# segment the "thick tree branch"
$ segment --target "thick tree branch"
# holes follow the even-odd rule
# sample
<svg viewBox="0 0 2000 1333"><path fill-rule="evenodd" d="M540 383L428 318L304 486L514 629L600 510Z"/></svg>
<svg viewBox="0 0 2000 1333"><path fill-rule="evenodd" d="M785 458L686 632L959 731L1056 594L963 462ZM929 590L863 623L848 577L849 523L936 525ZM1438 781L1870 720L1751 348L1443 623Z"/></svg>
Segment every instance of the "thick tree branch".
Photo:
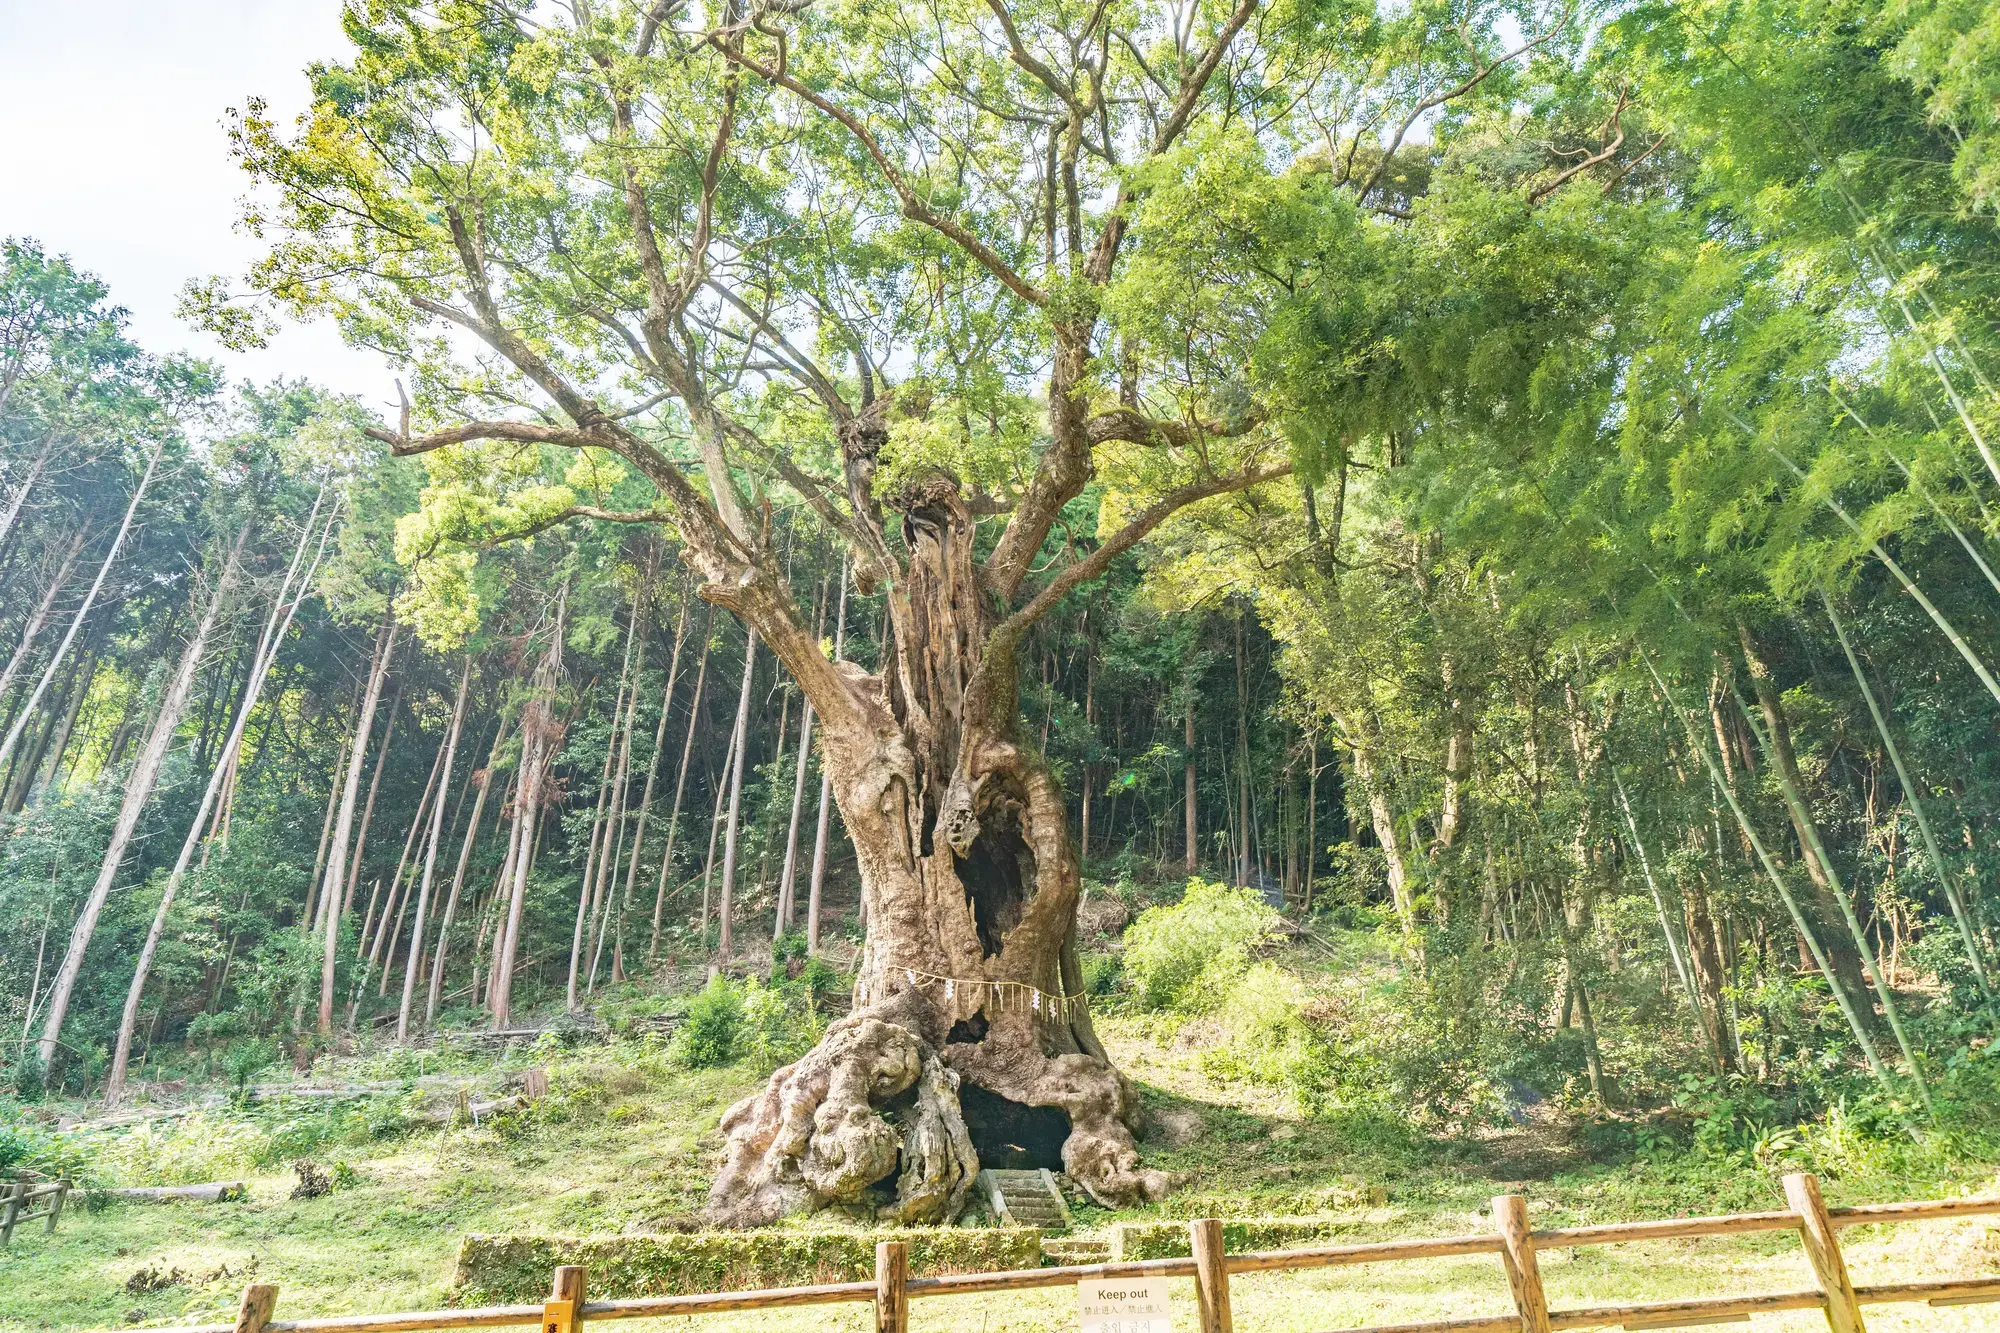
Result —
<svg viewBox="0 0 2000 1333"><path fill-rule="evenodd" d="M1053 608L1070 590L1103 576L1117 557L1128 551L1174 513L1207 498L1243 490L1290 475L1294 466L1288 462L1194 482L1175 489L1138 513L1087 556L1057 575L1023 606L1000 623L989 638L989 652L996 653L1011 650L1034 622Z"/></svg>

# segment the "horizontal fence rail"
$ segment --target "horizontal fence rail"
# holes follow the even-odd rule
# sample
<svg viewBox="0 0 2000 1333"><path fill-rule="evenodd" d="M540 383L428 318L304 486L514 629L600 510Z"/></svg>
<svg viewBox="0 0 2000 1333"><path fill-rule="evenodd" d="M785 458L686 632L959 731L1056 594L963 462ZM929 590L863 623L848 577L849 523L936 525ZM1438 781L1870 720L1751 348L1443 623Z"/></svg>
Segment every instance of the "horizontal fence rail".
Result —
<svg viewBox="0 0 2000 1333"><path fill-rule="evenodd" d="M26 1179L0 1184L0 1246L10 1245L15 1229L21 1222L43 1219L47 1233L54 1232L73 1184L68 1178L62 1178L52 1182L33 1182Z"/></svg>
<svg viewBox="0 0 2000 1333"><path fill-rule="evenodd" d="M1839 1230L1853 1226L2000 1214L2000 1197L1826 1207L1815 1175L1785 1175L1788 1210L1536 1230L1529 1228L1525 1198L1508 1194L1493 1199L1494 1232L1451 1237L1228 1254L1220 1220L1190 1222L1192 1256L911 1278L906 1245L899 1240L878 1243L874 1280L733 1292L587 1301L585 1269L574 1265L555 1269L550 1297L543 1303L418 1312L283 1320L273 1318L278 1287L256 1283L245 1291L236 1322L169 1329L162 1333L412 1333L416 1330L540 1326L542 1333L576 1333L581 1323L853 1303L874 1305L876 1333L907 1333L912 1299L1058 1287L1089 1280L1150 1277L1195 1279L1201 1333L1232 1333L1229 1276L1473 1255L1498 1256L1516 1307L1513 1314L1368 1326L1348 1333L1539 1333L1614 1326L1637 1330L1744 1320L1755 1314L1819 1308L1833 1333L1865 1333L1862 1305L1921 1302L1941 1307L2000 1301L2000 1278L1971 1278L1856 1286L1851 1281L1837 1240ZM1808 1290L1550 1310L1541 1283L1537 1250L1754 1233L1797 1231L1816 1282Z"/></svg>

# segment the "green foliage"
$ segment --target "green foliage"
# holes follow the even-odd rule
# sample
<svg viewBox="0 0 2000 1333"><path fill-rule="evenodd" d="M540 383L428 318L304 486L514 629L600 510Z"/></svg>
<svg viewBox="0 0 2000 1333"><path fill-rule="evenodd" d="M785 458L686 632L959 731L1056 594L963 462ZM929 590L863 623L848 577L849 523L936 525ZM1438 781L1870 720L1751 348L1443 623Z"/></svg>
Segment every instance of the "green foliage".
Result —
<svg viewBox="0 0 2000 1333"><path fill-rule="evenodd" d="M730 1063L742 1053L745 1022L745 1005L742 991L725 976L717 974L690 1000L686 1015L673 1037L669 1052L684 1067L696 1069L713 1067Z"/></svg>
<svg viewBox="0 0 2000 1333"><path fill-rule="evenodd" d="M1252 891L1191 878L1179 903L1149 908L1128 928L1122 965L1143 1008L1195 1013L1214 1008L1224 1000L1230 987L1248 966L1252 952L1276 938L1281 917Z"/></svg>

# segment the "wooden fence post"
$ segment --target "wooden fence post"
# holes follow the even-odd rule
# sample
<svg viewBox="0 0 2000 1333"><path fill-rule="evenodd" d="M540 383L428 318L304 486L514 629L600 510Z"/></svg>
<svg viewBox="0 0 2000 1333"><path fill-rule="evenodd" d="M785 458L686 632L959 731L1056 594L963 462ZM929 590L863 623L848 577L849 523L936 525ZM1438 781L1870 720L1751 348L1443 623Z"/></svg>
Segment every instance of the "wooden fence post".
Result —
<svg viewBox="0 0 2000 1333"><path fill-rule="evenodd" d="M1502 1258L1524 1333L1551 1333L1550 1318L1527 1213L1525 1196L1502 1195L1492 1198L1492 1210L1502 1245Z"/></svg>
<svg viewBox="0 0 2000 1333"><path fill-rule="evenodd" d="M234 1333L263 1333L273 1314L279 1287L274 1284L251 1284L245 1288L234 1326Z"/></svg>
<svg viewBox="0 0 2000 1333"><path fill-rule="evenodd" d="M0 1213L0 1246L9 1245L20 1214L24 1206L26 1196L29 1186L25 1179L13 1183L7 1192L4 1213Z"/></svg>
<svg viewBox="0 0 2000 1333"><path fill-rule="evenodd" d="M1192 1254L1195 1261L1200 1333L1232 1333L1233 1325L1227 1270L1225 1260L1226 1248L1221 1221L1209 1218L1191 1221L1189 1225Z"/></svg>
<svg viewBox="0 0 2000 1333"><path fill-rule="evenodd" d="M45 1232L52 1235L56 1230L58 1221L73 1183L69 1178L61 1178L58 1182L47 1217Z"/></svg>
<svg viewBox="0 0 2000 1333"><path fill-rule="evenodd" d="M545 1302L541 1329L542 1333L575 1333L581 1324L586 1292L586 1271L582 1266L562 1265L554 1270L549 1299Z"/></svg>
<svg viewBox="0 0 2000 1333"><path fill-rule="evenodd" d="M907 1333L909 1318L907 1283L909 1273L907 1244L901 1241L882 1241L877 1244L875 1270L876 1292L874 1301L876 1333Z"/></svg>
<svg viewBox="0 0 2000 1333"><path fill-rule="evenodd" d="M1790 1173L1783 1176L1784 1190L1792 1210L1799 1214L1803 1246L1824 1301L1826 1317L1832 1333L1865 1333L1865 1324L1838 1242L1836 1232L1823 1200L1816 1174Z"/></svg>

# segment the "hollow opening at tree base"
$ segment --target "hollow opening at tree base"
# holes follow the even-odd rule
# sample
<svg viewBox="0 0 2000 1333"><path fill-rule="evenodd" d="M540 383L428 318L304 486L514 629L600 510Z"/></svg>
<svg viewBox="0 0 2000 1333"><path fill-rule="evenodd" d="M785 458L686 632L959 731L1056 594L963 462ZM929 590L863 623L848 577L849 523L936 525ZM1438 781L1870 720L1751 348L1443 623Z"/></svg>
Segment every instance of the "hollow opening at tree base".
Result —
<svg viewBox="0 0 2000 1333"><path fill-rule="evenodd" d="M1071 1132L1070 1118L1059 1108L1028 1106L967 1081L959 1087L960 1107L972 1145L983 1168L1005 1170L1045 1168L1057 1172L1064 1168L1062 1149Z"/></svg>

